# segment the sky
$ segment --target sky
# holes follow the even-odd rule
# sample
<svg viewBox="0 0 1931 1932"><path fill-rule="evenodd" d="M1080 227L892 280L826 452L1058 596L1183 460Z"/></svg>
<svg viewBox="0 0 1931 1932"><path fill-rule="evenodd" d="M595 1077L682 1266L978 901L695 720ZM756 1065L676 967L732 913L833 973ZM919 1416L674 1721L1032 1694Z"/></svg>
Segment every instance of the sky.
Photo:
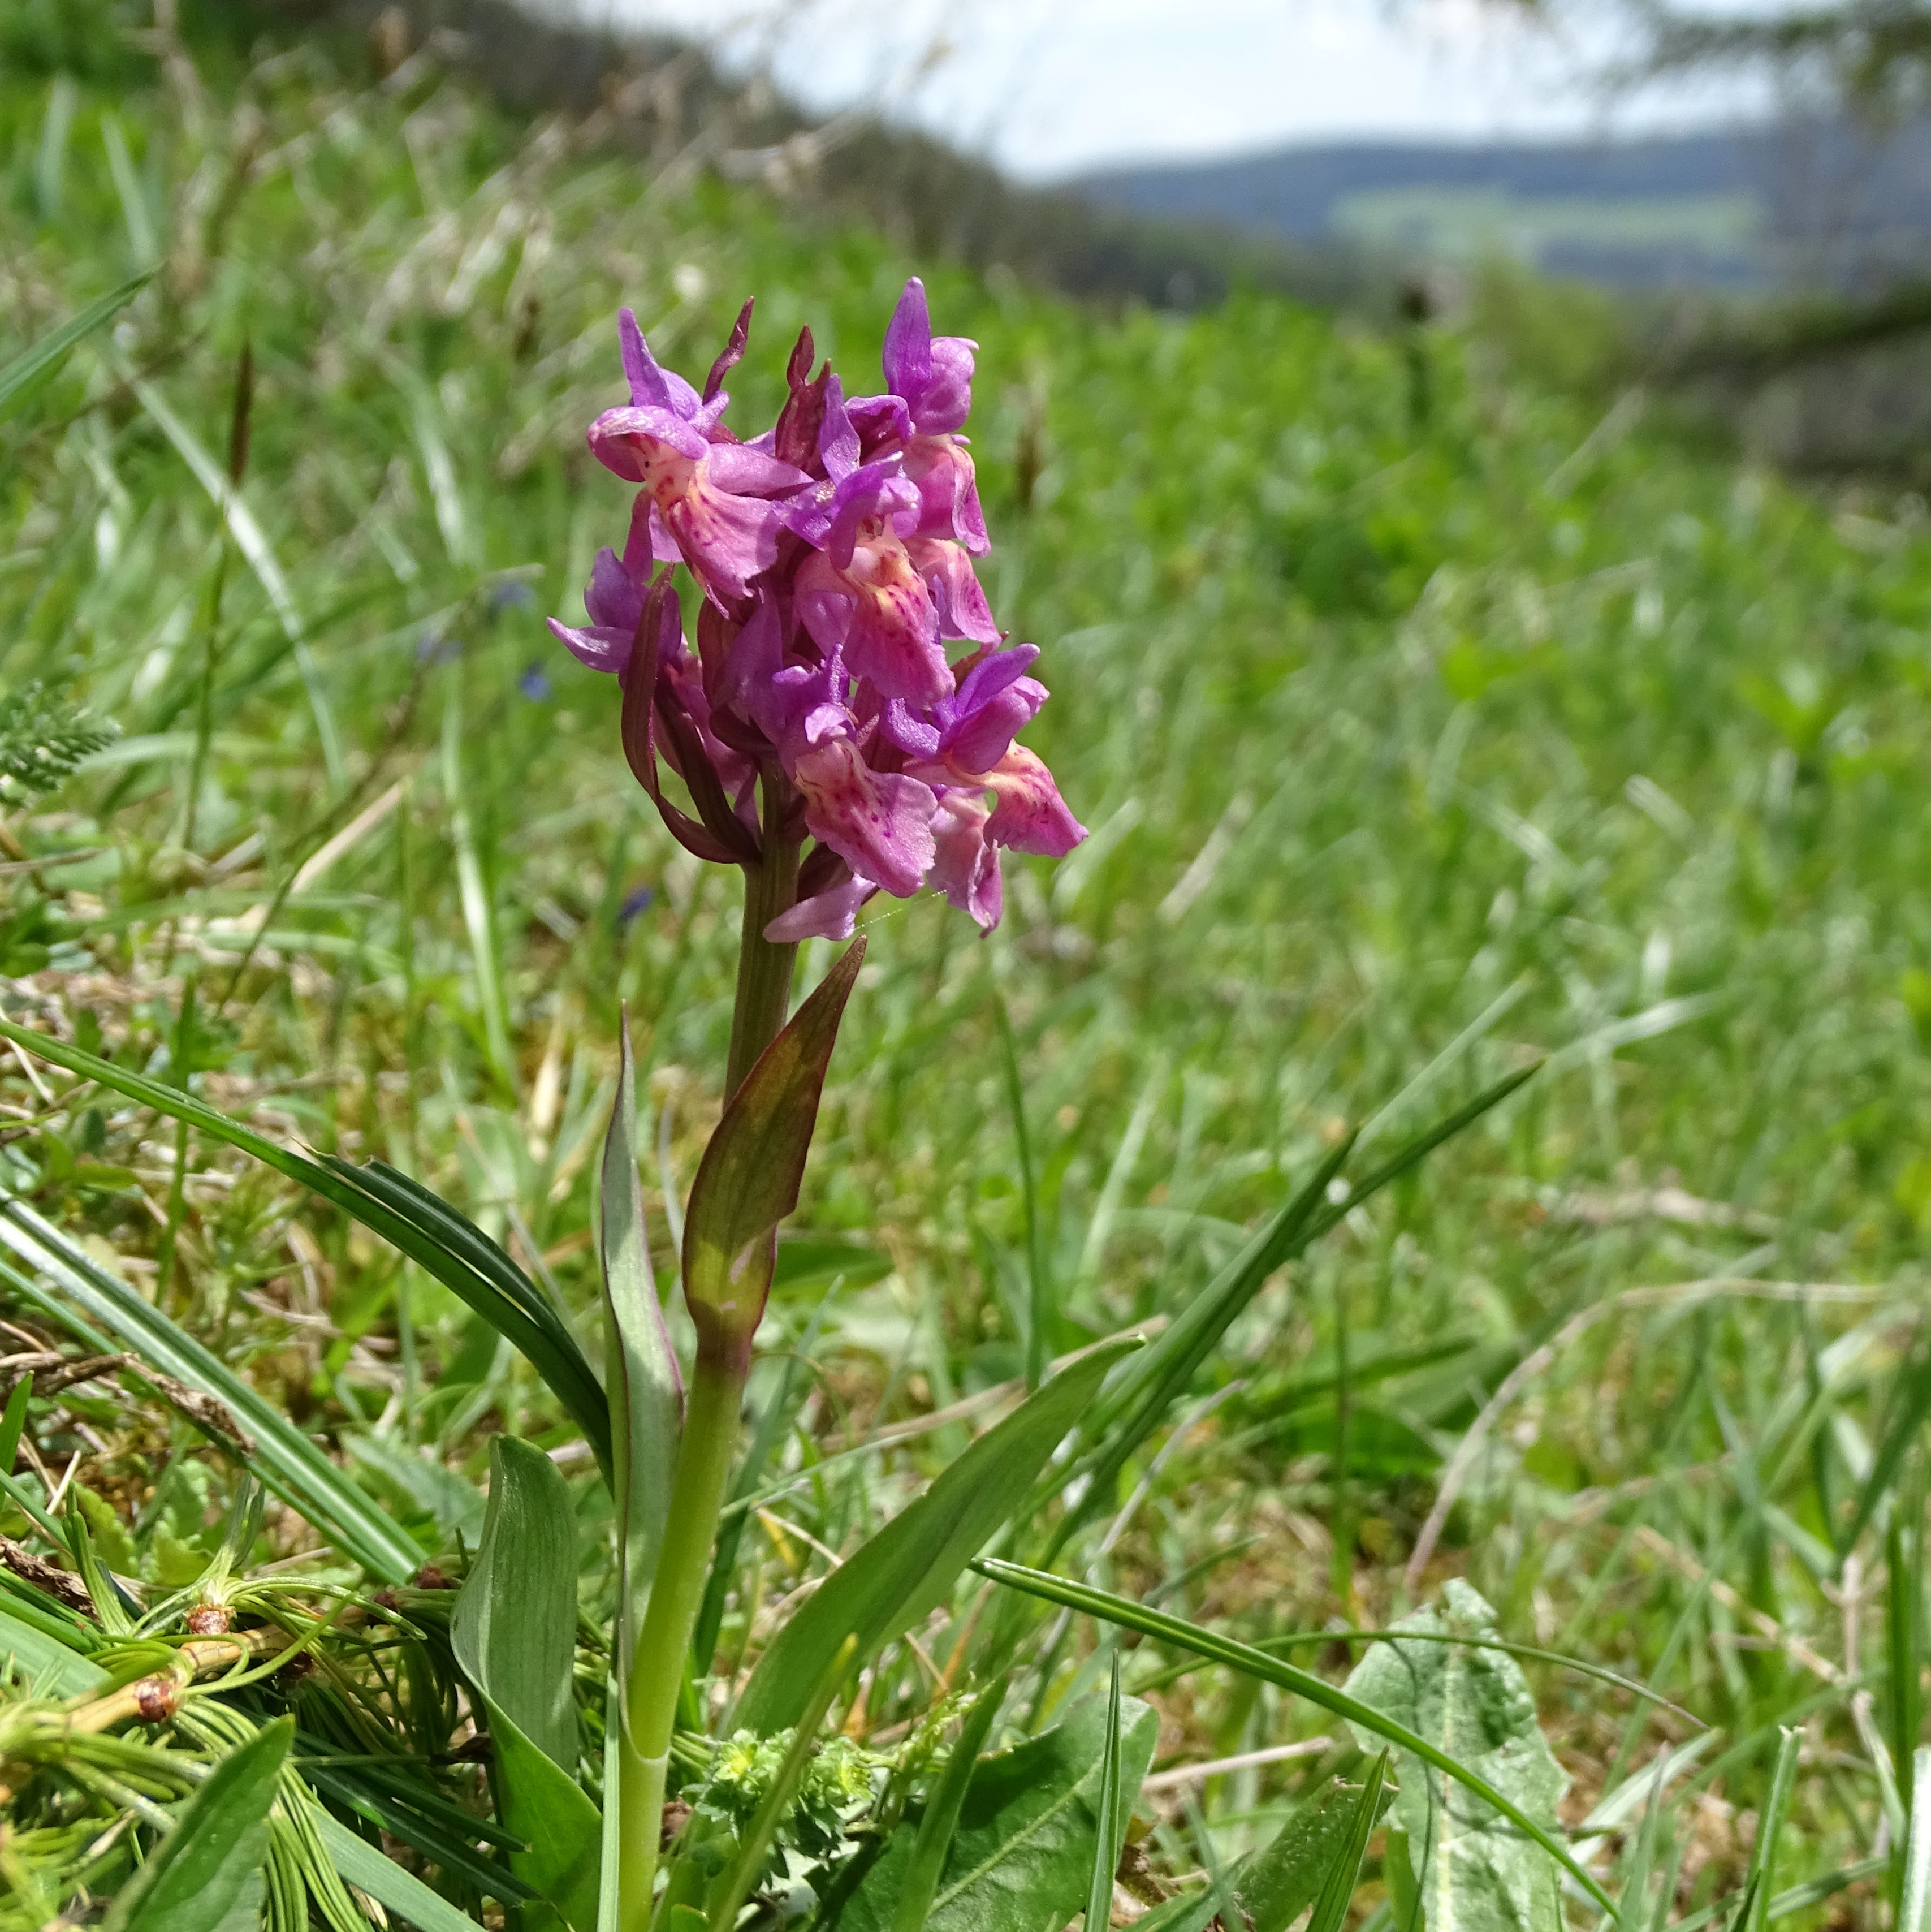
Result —
<svg viewBox="0 0 1931 1932"><path fill-rule="evenodd" d="M1204 158L1352 136L1499 138L1580 135L1710 121L1719 108L1708 100L1652 100L1614 111L1581 79L1582 52L1508 20L1507 10L1477 0L791 0L781 5L727 0L552 0L580 16L709 35L735 64L765 57L785 91L825 111L874 100L1029 179L1048 179L1116 162Z"/></svg>

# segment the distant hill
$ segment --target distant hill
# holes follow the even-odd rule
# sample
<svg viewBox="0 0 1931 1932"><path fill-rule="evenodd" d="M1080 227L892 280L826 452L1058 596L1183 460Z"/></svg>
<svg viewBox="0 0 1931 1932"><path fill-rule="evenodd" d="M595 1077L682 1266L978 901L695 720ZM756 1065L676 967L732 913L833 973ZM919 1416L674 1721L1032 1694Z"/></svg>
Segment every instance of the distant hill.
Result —
<svg viewBox="0 0 1931 1932"><path fill-rule="evenodd" d="M1343 242L1410 259L1453 260L1506 253L1546 270L1627 288L1701 285L1740 290L1867 286L1924 273L1931 259L1931 123L1915 122L1882 136L1835 122L1799 122L1780 125L1645 140L1493 144L1368 142L1306 146L1219 161L1117 169L1086 176L1076 185L1101 206L1170 220L1210 224L1308 246Z"/></svg>

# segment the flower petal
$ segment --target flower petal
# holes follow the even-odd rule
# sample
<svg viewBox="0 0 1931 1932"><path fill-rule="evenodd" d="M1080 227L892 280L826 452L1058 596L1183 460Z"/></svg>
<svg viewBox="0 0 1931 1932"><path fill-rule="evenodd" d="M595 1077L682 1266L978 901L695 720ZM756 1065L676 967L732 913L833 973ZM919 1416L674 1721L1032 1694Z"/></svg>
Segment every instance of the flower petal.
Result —
<svg viewBox="0 0 1931 1932"><path fill-rule="evenodd" d="M767 923L763 936L775 943L793 943L815 937L838 940L850 938L853 933L857 910L880 889L873 882L856 874L848 874L842 881L798 904Z"/></svg>
<svg viewBox="0 0 1931 1932"><path fill-rule="evenodd" d="M581 662L593 670L621 675L628 662L634 644L634 627L571 627L552 617L546 620L553 634Z"/></svg>
<svg viewBox="0 0 1931 1932"><path fill-rule="evenodd" d="M916 891L933 861L934 849L931 821L937 800L928 785L900 774L876 772L865 764L855 742L841 736L811 747L794 760L791 778L805 802L805 823L814 836L844 858L856 874L871 878L898 897L907 897Z"/></svg>
<svg viewBox="0 0 1931 1932"><path fill-rule="evenodd" d="M1048 768L1036 754L1015 745L979 782L994 793L997 801L988 827L988 836L998 843L1025 852L1052 857L1065 856L1087 835L1068 809Z"/></svg>
<svg viewBox="0 0 1931 1932"><path fill-rule="evenodd" d="M952 790L940 797L933 822L936 852L929 882L956 908L970 913L982 931L989 932L998 923L1003 910L1003 886L997 847L986 835L990 814L982 801L966 790Z"/></svg>
<svg viewBox="0 0 1931 1932"><path fill-rule="evenodd" d="M907 553L931 591L941 636L996 645L1001 637L965 549L956 542L915 536L906 543Z"/></svg>
<svg viewBox="0 0 1931 1932"><path fill-rule="evenodd" d="M619 319L620 356L634 405L664 410L688 420L701 406L698 394L683 377L661 368L652 356L631 308L622 308Z"/></svg>

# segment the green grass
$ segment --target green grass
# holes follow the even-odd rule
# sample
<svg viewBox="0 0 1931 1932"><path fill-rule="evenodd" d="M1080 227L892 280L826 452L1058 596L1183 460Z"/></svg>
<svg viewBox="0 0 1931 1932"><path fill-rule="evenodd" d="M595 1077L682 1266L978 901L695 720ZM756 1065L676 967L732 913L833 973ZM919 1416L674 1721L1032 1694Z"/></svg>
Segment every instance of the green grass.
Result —
<svg viewBox="0 0 1931 1932"><path fill-rule="evenodd" d="M1423 1582L1465 1574L1497 1607L1504 1632L1649 1681L1723 1732L1710 1802L1684 1808L1675 1916L1742 1883L1777 1720L1810 1732L1777 1869L1781 1887L1822 1876L1869 1850L1880 1788L1844 1690L1854 1631L1882 1729L1889 1652L1870 1541L1843 1608L1831 1538L1849 1526L1923 1306L1931 1166L1930 544L1921 503L1824 503L1672 440L1666 425L1538 392L1483 343L1437 331L1417 346L1273 300L1105 316L823 226L806 208L579 148L570 128L515 127L427 73L373 91L296 46L245 74L212 64L108 95L67 82L0 79L0 362L160 252L166 266L107 335L79 349L0 433L0 693L67 688L124 735L41 803L5 820L0 983L6 1009L310 1143L430 1180L553 1282L586 1319L596 1296L586 1226L627 1004L662 1150L649 1202L660 1260L718 1103L729 1020L735 887L679 855L629 779L612 686L575 666L540 619L576 608L596 547L614 538L625 494L582 448L616 386L614 310L636 307L658 353L700 370L754 292L753 351L733 384L746 421L769 416L802 322L859 387L904 275L925 274L940 327L981 346L973 432L1001 622L1043 646L1047 757L1093 838L1059 866L1009 869L1004 926L988 941L935 904L879 903L796 1223L772 1349L810 1336L811 1394L781 1451L795 1464L1024 1372L1032 1303L1023 1194L994 997L1012 1015L1060 1352L1183 1306L1350 1125L1387 1151L1401 1130L1540 1054L1549 1064L1516 1098L1381 1198L1256 1300L1195 1392L1201 1420L1144 1478L1150 1488L1092 1580L1255 1642L1339 1617L1378 1628L1413 1600L1402 1575L1448 1459L1513 1366ZM433 1550L477 1532L474 1491L493 1427L560 1443L567 1432L535 1378L453 1300L367 1238L218 1150L0 1057L0 1177L334 1443ZM35 1404L32 1439L56 1472L133 1514L125 1562L152 1578L191 1573L232 1478L161 1419L87 1390ZM1599 1683L1533 1666L1546 1726L1574 1782L1567 1816L1689 1727ZM747 1528L774 1591L963 1445L957 1430L913 1442L866 1484L820 1482ZM1312 1735L1316 1713L1198 1671L1158 1694L1166 1718L1157 1765ZM1313 1760L1219 1778L1198 1809L1169 1796L1159 1858L1192 1870L1246 1847ZM244 547L224 544L210 488L228 450L237 357L255 373ZM746 1642L745 1604L725 1618L727 1652Z"/></svg>

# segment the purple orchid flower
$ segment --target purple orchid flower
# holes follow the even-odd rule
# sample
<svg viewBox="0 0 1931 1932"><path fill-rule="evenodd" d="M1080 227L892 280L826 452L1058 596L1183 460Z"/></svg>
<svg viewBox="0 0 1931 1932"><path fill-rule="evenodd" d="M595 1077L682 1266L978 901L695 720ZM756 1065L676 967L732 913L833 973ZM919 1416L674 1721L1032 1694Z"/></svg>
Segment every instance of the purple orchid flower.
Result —
<svg viewBox="0 0 1931 1932"><path fill-rule="evenodd" d="M987 547L970 455L958 432L970 406L974 346L964 338L932 337L922 286L908 283L886 336L887 396L848 401L803 331L786 369L788 399L773 429L743 442L724 426L723 379L744 352L748 304L701 391L657 364L628 310L619 334L631 400L592 426L591 446L608 468L640 485L623 548L599 551L584 596L588 622L550 628L582 662L622 680L623 748L674 837L700 858L755 866L775 838L798 854L797 898L764 928L772 942L850 935L863 903L880 891L907 898L928 885L989 931L1003 910L1000 849L1062 855L1084 836L1044 764L1015 741L1046 700L1032 645L1005 646L973 561ZM685 562L703 588L692 647L685 638L670 564ZM681 778L696 816L665 793L661 765ZM954 666L943 648L954 638L978 647Z"/></svg>

